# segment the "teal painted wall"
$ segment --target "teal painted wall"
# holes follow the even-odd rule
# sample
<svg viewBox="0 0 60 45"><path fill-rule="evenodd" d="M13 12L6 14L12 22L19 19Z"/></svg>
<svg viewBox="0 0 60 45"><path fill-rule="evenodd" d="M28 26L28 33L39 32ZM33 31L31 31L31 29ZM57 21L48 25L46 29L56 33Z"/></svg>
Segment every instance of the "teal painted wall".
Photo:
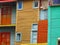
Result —
<svg viewBox="0 0 60 45"><path fill-rule="evenodd" d="M50 7L49 5L48 10L48 45L58 45L58 38L60 38L60 6L52 6Z"/></svg>

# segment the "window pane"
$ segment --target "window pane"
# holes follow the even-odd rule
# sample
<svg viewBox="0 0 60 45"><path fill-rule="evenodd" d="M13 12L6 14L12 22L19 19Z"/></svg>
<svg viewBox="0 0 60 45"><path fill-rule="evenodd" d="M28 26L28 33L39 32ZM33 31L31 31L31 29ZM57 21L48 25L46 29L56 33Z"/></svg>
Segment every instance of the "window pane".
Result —
<svg viewBox="0 0 60 45"><path fill-rule="evenodd" d="M37 30L38 29L38 25L37 24L33 24L32 26L32 30Z"/></svg>
<svg viewBox="0 0 60 45"><path fill-rule="evenodd" d="M53 4L60 4L60 0L53 0Z"/></svg>
<svg viewBox="0 0 60 45"><path fill-rule="evenodd" d="M38 7L38 1L35 1L35 7Z"/></svg>
<svg viewBox="0 0 60 45"><path fill-rule="evenodd" d="M34 7L38 7L38 1L36 0L34 2Z"/></svg>
<svg viewBox="0 0 60 45"><path fill-rule="evenodd" d="M33 32L32 30L32 43L37 43L37 32Z"/></svg>
<svg viewBox="0 0 60 45"><path fill-rule="evenodd" d="M37 39L32 41L33 43L37 43Z"/></svg>
<svg viewBox="0 0 60 45"><path fill-rule="evenodd" d="M43 20L48 19L48 10L41 10L40 13L40 20Z"/></svg>
<svg viewBox="0 0 60 45"><path fill-rule="evenodd" d="M18 4L18 9L22 9L22 1L19 1Z"/></svg>
<svg viewBox="0 0 60 45"><path fill-rule="evenodd" d="M16 41L20 41L21 39L21 35L22 34L18 33L17 32Z"/></svg>

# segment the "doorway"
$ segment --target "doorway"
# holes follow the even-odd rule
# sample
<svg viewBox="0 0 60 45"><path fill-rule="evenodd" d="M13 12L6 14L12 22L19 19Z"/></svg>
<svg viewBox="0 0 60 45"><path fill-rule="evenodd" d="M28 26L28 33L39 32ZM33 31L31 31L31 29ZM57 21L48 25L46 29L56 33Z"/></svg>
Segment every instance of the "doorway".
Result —
<svg viewBox="0 0 60 45"><path fill-rule="evenodd" d="M2 25L6 25L11 24L11 18L12 12L12 8L8 6L3 6L1 9L1 23Z"/></svg>
<svg viewBox="0 0 60 45"><path fill-rule="evenodd" d="M10 32L0 32L0 45L10 45Z"/></svg>

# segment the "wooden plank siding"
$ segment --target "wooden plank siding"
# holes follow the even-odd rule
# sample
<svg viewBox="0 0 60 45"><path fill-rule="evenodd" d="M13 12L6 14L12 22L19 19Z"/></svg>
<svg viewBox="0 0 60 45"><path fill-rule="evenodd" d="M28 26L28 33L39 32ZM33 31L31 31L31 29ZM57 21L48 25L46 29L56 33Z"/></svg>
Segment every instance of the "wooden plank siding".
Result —
<svg viewBox="0 0 60 45"><path fill-rule="evenodd" d="M32 24L34 23L38 23L38 10L40 9L36 8L37 9L33 8L33 0L29 0L31 1L23 1L23 9L21 10L15 10L17 11L16 14L17 19L16 22L17 20L16 25L16 32L21 32L22 34L22 41L20 42L15 42L15 45L18 45L24 43L30 43L31 38L31 34Z"/></svg>

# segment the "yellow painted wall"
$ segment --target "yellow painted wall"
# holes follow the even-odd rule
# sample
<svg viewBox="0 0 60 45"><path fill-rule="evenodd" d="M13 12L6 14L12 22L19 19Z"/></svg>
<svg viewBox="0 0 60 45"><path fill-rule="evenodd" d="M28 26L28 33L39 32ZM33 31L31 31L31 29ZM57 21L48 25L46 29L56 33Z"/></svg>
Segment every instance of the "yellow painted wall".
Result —
<svg viewBox="0 0 60 45"><path fill-rule="evenodd" d="M20 44L23 45L47 45L47 43L40 43L38 44Z"/></svg>
<svg viewBox="0 0 60 45"><path fill-rule="evenodd" d="M17 10L16 15L17 19L16 22L17 20L16 25L16 32L21 32L22 34L22 41L20 42L15 42L15 45L20 45L22 43L30 43L31 33L31 28L33 23L38 23L39 18L38 20L38 18L39 14L38 16L39 12L38 14L39 10L38 12L39 9L37 8L33 8L33 0L28 1L30 0L26 1L27 0L23 1L23 9L21 10Z"/></svg>

